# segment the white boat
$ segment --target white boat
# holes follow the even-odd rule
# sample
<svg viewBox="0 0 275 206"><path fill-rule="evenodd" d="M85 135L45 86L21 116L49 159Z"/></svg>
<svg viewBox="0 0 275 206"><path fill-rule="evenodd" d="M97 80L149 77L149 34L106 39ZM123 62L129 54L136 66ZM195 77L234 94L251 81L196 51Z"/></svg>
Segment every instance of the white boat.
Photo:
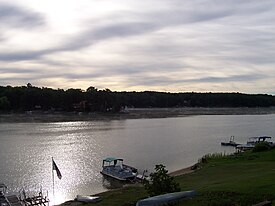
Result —
<svg viewBox="0 0 275 206"><path fill-rule="evenodd" d="M101 172L102 175L113 178L120 181L134 181L136 177L137 173L137 169L128 165L123 164L123 160L122 158L108 157L103 160L102 168L103 168Z"/></svg>
<svg viewBox="0 0 275 206"><path fill-rule="evenodd" d="M267 136L260 136L258 137L250 137L248 141L247 140L247 144L241 144L236 146L236 148L242 151L249 150L254 148L256 144L263 142L266 142L270 144L270 146L273 146L273 142L269 141L266 140L271 139L271 137Z"/></svg>
<svg viewBox="0 0 275 206"><path fill-rule="evenodd" d="M267 140L269 139L270 141L271 137L267 136L260 136L258 137L250 137L248 141L247 140L247 144L254 145L261 142L264 142L273 143Z"/></svg>
<svg viewBox="0 0 275 206"><path fill-rule="evenodd" d="M80 202L91 203L95 203L100 201L102 199L98 196L87 196L77 195L76 199L75 200Z"/></svg>

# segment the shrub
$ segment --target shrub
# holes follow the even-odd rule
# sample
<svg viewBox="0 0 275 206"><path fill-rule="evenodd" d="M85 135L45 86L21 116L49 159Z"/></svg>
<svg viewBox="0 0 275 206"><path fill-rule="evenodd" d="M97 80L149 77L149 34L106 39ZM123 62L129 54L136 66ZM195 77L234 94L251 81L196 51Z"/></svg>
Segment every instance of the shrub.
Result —
<svg viewBox="0 0 275 206"><path fill-rule="evenodd" d="M150 182L147 180L144 182L145 188L150 196L160 195L163 194L180 191L180 188L179 183L175 182L174 178L173 177L168 175L168 170L166 170L164 165L160 164L155 166L155 172L150 174Z"/></svg>
<svg viewBox="0 0 275 206"><path fill-rule="evenodd" d="M269 143L267 142L261 142L257 144L256 144L252 151L255 152L267 151L267 150L271 149L271 147Z"/></svg>

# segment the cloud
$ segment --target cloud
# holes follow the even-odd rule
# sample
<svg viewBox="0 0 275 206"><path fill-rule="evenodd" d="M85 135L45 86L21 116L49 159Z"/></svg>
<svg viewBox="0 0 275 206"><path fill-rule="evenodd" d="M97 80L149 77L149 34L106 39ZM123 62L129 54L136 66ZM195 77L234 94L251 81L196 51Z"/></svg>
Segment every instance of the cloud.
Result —
<svg viewBox="0 0 275 206"><path fill-rule="evenodd" d="M46 50L43 50L39 51L31 51L13 52L6 52L0 53L0 61L19 61L30 60L34 60L38 59L43 55L48 53L48 51Z"/></svg>
<svg viewBox="0 0 275 206"><path fill-rule="evenodd" d="M45 24L45 20L43 16L44 15L39 14L39 13L27 10L13 5L0 3L0 25L9 26L7 27L26 28L30 28L40 26L44 24Z"/></svg>
<svg viewBox="0 0 275 206"><path fill-rule="evenodd" d="M146 23L121 23L113 25L105 26L101 28L97 29L93 29L77 35L77 36L65 38L67 39L63 45L46 49L35 51L14 52L10 52L0 53L0 61L18 61L34 59L39 59L41 56L53 53L67 51L73 51L88 47L99 42L100 41L112 38L120 38L132 36L141 34L153 29L154 26Z"/></svg>
<svg viewBox="0 0 275 206"><path fill-rule="evenodd" d="M36 70L34 69L30 69L14 68L0 68L0 73L3 74L8 74L12 73L19 74L28 74L28 73L30 74L36 72Z"/></svg>
<svg viewBox="0 0 275 206"><path fill-rule="evenodd" d="M131 16L135 19L141 19L138 21L134 21L128 20L125 22L118 19L114 19L114 23L109 23L90 28L74 36L67 36L65 41L61 43L61 45L52 48L35 51L16 52L8 53L0 53L0 61L19 61L33 59L39 59L41 56L53 53L65 51L73 51L85 48L98 43L111 39L117 38L121 39L136 36L148 34L167 27L176 26L197 22L206 21L221 18L230 15L230 14L223 11L210 11L204 10L192 15L192 11L188 11L184 13L180 10L166 10L161 12L127 12L123 15ZM20 18L25 24L24 18L28 19L31 14L22 15L23 12L12 7L11 12L4 12L7 13L11 16L15 13L23 18ZM112 16L105 17L112 20ZM117 17L116 13L114 17ZM18 23L24 23L19 21Z"/></svg>
<svg viewBox="0 0 275 206"><path fill-rule="evenodd" d="M140 78L136 81L129 81L129 86L132 86L138 83L140 85L145 85L149 87L152 86L166 86L185 83L209 83L211 84L220 83L237 82L241 82L239 83L246 82L252 82L255 80L261 80L266 78L266 75L252 74L248 74L244 75L235 75L223 77L216 77L210 76L206 77L189 79L181 78L176 79L174 78L162 76L153 76L145 78Z"/></svg>
<svg viewBox="0 0 275 206"><path fill-rule="evenodd" d="M205 82L210 83L225 82L223 83L230 82L250 82L256 80L261 80L266 78L268 76L261 74L247 74L245 75L235 75L224 77L207 77L195 79L187 80L184 81L187 82Z"/></svg>
<svg viewBox="0 0 275 206"><path fill-rule="evenodd" d="M85 48L104 40L115 38L125 38L138 35L143 35L141 34L147 33L155 29L156 26L154 24L145 22L124 22L120 23L121 22L109 25L100 26L95 29L93 28L78 35L74 37L69 41L67 43L60 47L55 49L55 51L68 51Z"/></svg>
<svg viewBox="0 0 275 206"><path fill-rule="evenodd" d="M69 19L73 21L75 28L63 27L61 23L66 20L62 14L70 14L71 10L60 8L60 17L44 10L43 16L34 9L24 9L16 4L12 5L0 4L0 27L5 28L5 34L0 37L0 61L5 67L1 72L7 74L11 73L19 75L15 78L7 77L5 81L19 82L20 74L24 74L22 78L38 81L46 79L53 83L58 78L65 82L75 81L75 84L84 85L91 81L99 84L94 86L106 87L103 84L116 85L115 89L126 90L118 86L129 88L161 88L165 87L178 88L182 85L187 86L193 90L198 89L216 88L233 88L248 91L248 87L243 87L245 82L250 85L250 91L271 91L275 85L270 79L275 76L274 72L275 60L274 56L275 42L275 14L275 2L271 0L262 1L250 0L252 1L241 0L237 2L233 0L226 0L222 2L211 0L196 0L192 1L172 0L151 0L147 1L119 0L116 5L118 9L107 8L109 0L104 0L104 9L91 12L97 8L89 8L88 2L86 13L82 15L81 7L70 5L73 9L78 8L81 12ZM33 39L28 36L28 28L39 28L31 31L37 39ZM26 36L30 41L17 48L18 42L24 42ZM17 27L25 33L8 32ZM52 19L46 25L45 17ZM48 40L42 47L39 43L43 43L44 39ZM54 20L59 20L58 24L54 24ZM32 43L36 42L35 46L29 47ZM67 22L67 27L72 22ZM38 11L42 11L37 5ZM268 81L266 85L261 84Z"/></svg>

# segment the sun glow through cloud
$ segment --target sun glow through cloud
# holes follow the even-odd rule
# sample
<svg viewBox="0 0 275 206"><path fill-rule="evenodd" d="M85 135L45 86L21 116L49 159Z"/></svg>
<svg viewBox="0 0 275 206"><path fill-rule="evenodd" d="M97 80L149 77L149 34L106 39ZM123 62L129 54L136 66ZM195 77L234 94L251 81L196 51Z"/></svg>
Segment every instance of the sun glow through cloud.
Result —
<svg viewBox="0 0 275 206"><path fill-rule="evenodd" d="M2 86L9 85L25 85L29 82L36 86L45 86L55 88L80 88L84 90L90 86L94 86L98 88L109 88L114 91L151 90L178 92L191 91L204 92L208 91L218 92L275 93L274 47L275 37L275 3L271 1L260 2L255 0L238 2L231 0L221 3L210 0L200 0L195 2L176 0L150 0L145 2L120 0L116 1L104 0L57 1L27 0L4 1L0 0L0 64L0 81Z"/></svg>

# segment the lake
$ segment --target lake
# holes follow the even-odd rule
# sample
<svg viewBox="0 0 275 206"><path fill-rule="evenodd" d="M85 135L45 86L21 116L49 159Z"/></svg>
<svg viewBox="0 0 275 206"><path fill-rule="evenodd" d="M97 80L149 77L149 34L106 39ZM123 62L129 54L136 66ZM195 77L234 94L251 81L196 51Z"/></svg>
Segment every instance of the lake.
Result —
<svg viewBox="0 0 275 206"><path fill-rule="evenodd" d="M235 152L233 147L221 147L220 141L228 141L230 136L234 135L237 142L245 143L250 136L275 136L275 114L267 115L207 115L152 119L134 119L102 121L88 121L45 123L0 123L0 163L1 167L0 176L0 182L5 183L10 191L17 191L23 188L30 194L42 187L44 191L48 191L51 202L56 204L73 198L78 194L87 195L102 192L114 186L109 181L104 179L100 173L103 158L110 156L123 157L126 164L137 167L141 173L145 169L152 172L156 164L164 164L170 172L190 166L205 154L218 152L225 153ZM62 180L58 179L55 173L55 197L53 202L52 161L53 157L62 174Z"/></svg>

